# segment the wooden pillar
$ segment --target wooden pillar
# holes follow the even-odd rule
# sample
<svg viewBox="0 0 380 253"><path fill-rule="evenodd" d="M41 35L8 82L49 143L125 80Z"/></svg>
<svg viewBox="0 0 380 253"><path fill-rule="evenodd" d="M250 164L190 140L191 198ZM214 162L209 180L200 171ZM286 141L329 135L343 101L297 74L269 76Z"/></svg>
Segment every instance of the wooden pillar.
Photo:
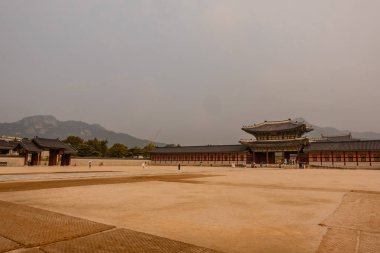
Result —
<svg viewBox="0 0 380 253"><path fill-rule="evenodd" d="M256 154L257 153L253 152L253 163L257 164L256 163Z"/></svg>
<svg viewBox="0 0 380 253"><path fill-rule="evenodd" d="M31 164L33 166L37 166L38 164L39 154L37 153L32 153L32 157Z"/></svg>
<svg viewBox="0 0 380 253"><path fill-rule="evenodd" d="M52 151L49 151L48 166L53 166L54 164L53 165L53 160L52 155L53 157Z"/></svg>
<svg viewBox="0 0 380 253"><path fill-rule="evenodd" d="M334 152L332 150L331 154L332 158L332 166L334 166Z"/></svg>
<svg viewBox="0 0 380 253"><path fill-rule="evenodd" d="M55 151L51 150L49 152L49 159L48 166L52 166L55 165L54 162L54 155L55 157L54 152Z"/></svg>
<svg viewBox="0 0 380 253"><path fill-rule="evenodd" d="M34 166L36 159L35 153L32 153L31 156L31 161L30 165L33 166Z"/></svg>
<svg viewBox="0 0 380 253"><path fill-rule="evenodd" d="M372 166L372 159L371 155L372 157L372 152L369 151L368 154L369 154L369 158L370 166Z"/></svg>
<svg viewBox="0 0 380 253"><path fill-rule="evenodd" d="M320 152L320 156L321 166L323 165L323 154L324 153Z"/></svg>
<svg viewBox="0 0 380 253"><path fill-rule="evenodd" d="M269 151L266 151L266 164L270 163L269 162Z"/></svg>
<svg viewBox="0 0 380 253"><path fill-rule="evenodd" d="M71 155L67 154L65 156L65 161L64 166L68 166L69 164L68 165L69 156Z"/></svg>

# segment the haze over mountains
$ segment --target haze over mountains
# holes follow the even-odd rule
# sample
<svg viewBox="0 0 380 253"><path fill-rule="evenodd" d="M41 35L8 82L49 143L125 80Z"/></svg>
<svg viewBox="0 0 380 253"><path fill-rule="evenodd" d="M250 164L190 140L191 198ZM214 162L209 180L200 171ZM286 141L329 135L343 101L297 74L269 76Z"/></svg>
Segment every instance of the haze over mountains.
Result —
<svg viewBox="0 0 380 253"><path fill-rule="evenodd" d="M367 131L362 132L358 132L347 130L341 130L336 128L330 127L321 127L314 124L310 123L306 120L302 118L296 118L295 120L297 121L304 122L313 127L314 131L311 132L306 134L308 137L312 138L316 138L321 137L321 134L326 135L332 136L333 135L342 135L346 134L351 133L353 138L362 139L371 139L380 140L380 133L372 132L365 132Z"/></svg>
<svg viewBox="0 0 380 253"><path fill-rule="evenodd" d="M59 121L54 116L48 115L35 116L27 117L19 121L11 123L0 123L0 136L3 135L23 137L28 137L30 138L36 136L47 138L58 138L63 139L71 135L78 136L86 140L96 138L104 140L108 140L108 144L112 145L115 143L121 143L129 147L136 147L134 146L142 147L152 142L153 141L138 138L124 133L117 133L106 129L98 124L90 124L79 121ZM161 146L166 144L160 143L156 143L156 145Z"/></svg>
<svg viewBox="0 0 380 253"><path fill-rule="evenodd" d="M138 138L125 133L118 133L106 129L98 124L90 124L79 121L58 121L55 117L48 115L41 115L39 116L35 116L27 117L19 121L11 123L0 123L0 135L26 137L30 138L36 136L48 138L58 138L63 139L71 135L79 136L86 140L96 138L104 140L108 140L110 146L115 143L121 143L131 147L137 146L142 147L152 142L153 141ZM313 138L321 137L321 134L328 135L342 135L351 132L353 137L353 138L366 139L380 139L380 133L370 132L352 132L348 130L341 130L331 127L320 127L314 124L308 122L302 118L297 118L296 121L304 121L313 127L315 130L306 135ZM162 143L156 143L156 145L161 146L166 145Z"/></svg>

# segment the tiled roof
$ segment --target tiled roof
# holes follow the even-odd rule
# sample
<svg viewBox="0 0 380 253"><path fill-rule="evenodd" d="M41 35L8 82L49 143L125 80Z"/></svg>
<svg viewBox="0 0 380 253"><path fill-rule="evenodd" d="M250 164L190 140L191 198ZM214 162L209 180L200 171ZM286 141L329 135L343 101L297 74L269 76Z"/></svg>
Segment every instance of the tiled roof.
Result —
<svg viewBox="0 0 380 253"><path fill-rule="evenodd" d="M324 135L322 134L320 138L314 138L313 141L318 142L322 142L331 141L335 142L344 141L357 141L361 139L352 138L352 137L351 133L349 133L345 135L336 135L332 136Z"/></svg>
<svg viewBox="0 0 380 253"><path fill-rule="evenodd" d="M261 148L259 149L266 148L271 148L275 147L279 148L284 147L295 146L304 145L308 143L308 139L306 138L295 138L297 139L281 140L267 140L263 141L257 140L241 140L240 143L247 146L255 148Z"/></svg>
<svg viewBox="0 0 380 253"><path fill-rule="evenodd" d="M225 153L242 152L247 151L246 147L242 145L209 145L205 146L195 146L173 147L161 147L157 148L150 152L153 154L157 154L178 153Z"/></svg>
<svg viewBox="0 0 380 253"><path fill-rule="evenodd" d="M305 147L305 151L359 151L380 151L380 140L361 140L357 141L349 141L333 142L329 141L321 142L310 142L309 146Z"/></svg>
<svg viewBox="0 0 380 253"><path fill-rule="evenodd" d="M43 151L43 150L36 146L31 140L27 139L23 139L17 146L22 148L27 151L31 153L38 153Z"/></svg>
<svg viewBox="0 0 380 253"><path fill-rule="evenodd" d="M10 141L0 140L0 149L5 150L10 150L14 148L17 144L17 142Z"/></svg>
<svg viewBox="0 0 380 253"><path fill-rule="evenodd" d="M76 154L77 152L72 146L59 140L60 139L51 139L35 137L33 140L33 143L37 145L39 147L43 149L57 149L64 150L64 154Z"/></svg>
<svg viewBox="0 0 380 253"><path fill-rule="evenodd" d="M280 131L291 130L293 129L305 127L305 131L309 131L313 130L311 128L306 126L307 125L303 122L299 122L290 120L286 120L282 121L264 121L263 123L246 126L243 126L242 129L243 130L247 132L265 132Z"/></svg>
<svg viewBox="0 0 380 253"><path fill-rule="evenodd" d="M77 152L77 150L73 148L70 144L64 143L62 143L66 146L65 149L64 154L76 154Z"/></svg>
<svg viewBox="0 0 380 253"><path fill-rule="evenodd" d="M42 148L53 149L65 149L67 146L68 145L64 143L58 139L51 139L35 137L33 140L33 142L37 145Z"/></svg>

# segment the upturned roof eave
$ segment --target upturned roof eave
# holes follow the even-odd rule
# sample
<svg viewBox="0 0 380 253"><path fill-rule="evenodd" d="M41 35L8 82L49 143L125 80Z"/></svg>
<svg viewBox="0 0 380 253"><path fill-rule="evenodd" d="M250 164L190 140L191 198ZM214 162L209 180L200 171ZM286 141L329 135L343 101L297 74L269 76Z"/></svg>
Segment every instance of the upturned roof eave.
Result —
<svg viewBox="0 0 380 253"><path fill-rule="evenodd" d="M289 132L297 130L303 127L302 125L298 125L300 126L296 126L289 128L280 129L268 130L262 130L254 128L245 127L241 128L244 131L250 134L259 134L272 133L285 132ZM304 132L309 132L313 130L305 129Z"/></svg>
<svg viewBox="0 0 380 253"><path fill-rule="evenodd" d="M300 138L288 139L270 140L264 140L246 139L242 139L238 142L243 143L241 142L248 143L282 143L298 141L301 141L310 140L306 137L302 137Z"/></svg>

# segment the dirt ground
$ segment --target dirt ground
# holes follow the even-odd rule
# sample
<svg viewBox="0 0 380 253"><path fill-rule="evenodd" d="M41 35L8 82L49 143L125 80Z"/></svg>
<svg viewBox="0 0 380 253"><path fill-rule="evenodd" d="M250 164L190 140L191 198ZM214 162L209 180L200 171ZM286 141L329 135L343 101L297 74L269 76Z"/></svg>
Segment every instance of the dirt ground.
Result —
<svg viewBox="0 0 380 253"><path fill-rule="evenodd" d="M42 209L91 221L129 231L134 231L224 252L337 252L333 248L343 248L335 244L343 235L351 249L361 252L365 249L378 250L377 240L380 204L380 171L369 170L263 169L184 167L179 171L174 167L150 167L146 170L139 167L111 167L63 169L59 167L15 168L0 172L0 200ZM70 178L65 178L65 173L59 173L59 178L51 179L44 178L45 173L70 172ZM72 173L78 171L91 173L97 170L96 175L88 174L88 178L73 178ZM100 171L115 171L125 173L116 175L106 174L103 178ZM10 179L9 174L23 176ZM123 239L129 233L122 232ZM7 238L0 230L0 236Z"/></svg>

